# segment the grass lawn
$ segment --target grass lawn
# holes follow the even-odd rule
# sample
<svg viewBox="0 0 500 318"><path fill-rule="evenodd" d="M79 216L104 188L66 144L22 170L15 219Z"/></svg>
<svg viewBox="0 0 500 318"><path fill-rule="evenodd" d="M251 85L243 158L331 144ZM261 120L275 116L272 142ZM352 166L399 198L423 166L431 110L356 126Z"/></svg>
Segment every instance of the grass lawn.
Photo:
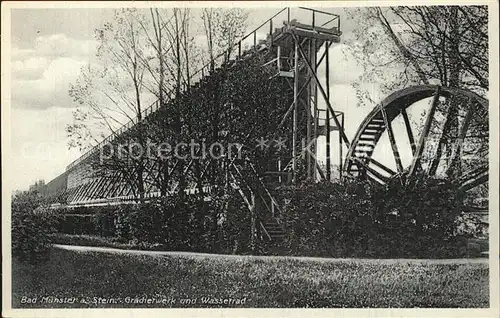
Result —
<svg viewBox="0 0 500 318"><path fill-rule="evenodd" d="M14 308L129 307L153 307L157 308L176 307L488 307L489 291L488 264L441 264L421 262L367 262L362 260L324 261L281 259L228 258L224 257L198 258L66 251L53 248L47 262L31 266L14 259L12 276L13 286L12 295ZM61 301L74 301L74 303L50 303L50 296L56 297ZM37 299L35 303L20 303L24 296L24 301ZM154 303L134 303L149 299Z"/></svg>

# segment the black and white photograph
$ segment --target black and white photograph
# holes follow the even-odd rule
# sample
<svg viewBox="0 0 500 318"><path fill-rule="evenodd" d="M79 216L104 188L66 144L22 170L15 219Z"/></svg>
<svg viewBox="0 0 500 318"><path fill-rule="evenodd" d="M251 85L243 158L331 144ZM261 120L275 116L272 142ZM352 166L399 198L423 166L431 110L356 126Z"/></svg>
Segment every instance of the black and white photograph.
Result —
<svg viewBox="0 0 500 318"><path fill-rule="evenodd" d="M498 102L498 2L486 0L473 2L385 2L381 1L265 2L2 2L2 229L3 317L50 317L96 315L111 308L129 316L146 316L145 307L166 316L263 316L277 309L300 309L294 316L347 314L346 309L390 309L391 317L426 314L417 310L432 307L435 317L499 317ZM388 316L385 311L354 311L355 316ZM271 311L252 312L261 307Z"/></svg>

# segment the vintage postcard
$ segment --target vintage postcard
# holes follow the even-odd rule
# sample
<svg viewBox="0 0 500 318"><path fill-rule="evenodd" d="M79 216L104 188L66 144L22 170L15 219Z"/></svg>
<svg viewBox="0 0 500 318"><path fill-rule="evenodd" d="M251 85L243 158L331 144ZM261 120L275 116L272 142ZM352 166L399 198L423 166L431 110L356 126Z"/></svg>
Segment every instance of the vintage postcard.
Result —
<svg viewBox="0 0 500 318"><path fill-rule="evenodd" d="M2 2L2 300L4 317L54 317L122 315L137 317L150 315L220 317L303 316L499 317L498 152L499 92L498 2L491 0L467 1L191 2Z"/></svg>

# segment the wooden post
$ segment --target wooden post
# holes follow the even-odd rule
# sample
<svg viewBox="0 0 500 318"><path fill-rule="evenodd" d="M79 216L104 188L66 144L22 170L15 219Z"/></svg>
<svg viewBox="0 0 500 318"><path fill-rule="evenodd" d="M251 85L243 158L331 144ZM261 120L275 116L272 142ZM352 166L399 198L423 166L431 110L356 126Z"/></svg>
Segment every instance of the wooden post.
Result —
<svg viewBox="0 0 500 318"><path fill-rule="evenodd" d="M270 44L272 47L273 43L273 22L271 18L270 23L270 33L269 31L270 37Z"/></svg>
<svg viewBox="0 0 500 318"><path fill-rule="evenodd" d="M340 133L339 133L339 179L342 180L343 168L343 140ZM341 116L341 120L342 130L344 126L344 113L342 113ZM339 127L339 132L340 132L340 128Z"/></svg>
<svg viewBox="0 0 500 318"><path fill-rule="evenodd" d="M292 183L296 185L297 159L297 129L298 113L297 115L298 109L298 94L299 76L298 71L299 71L298 67L299 53L299 43L298 39L295 39L294 64L294 103L293 116L292 139Z"/></svg>
<svg viewBox="0 0 500 318"><path fill-rule="evenodd" d="M397 169L400 174L403 172L403 168L401 160L396 142L394 134L391 123L388 118L387 114L384 108L381 108L381 111L388 134L391 146L396 163Z"/></svg>
<svg viewBox="0 0 500 318"><path fill-rule="evenodd" d="M278 74L281 70L281 46L278 45L277 48L277 62Z"/></svg>
<svg viewBox="0 0 500 318"><path fill-rule="evenodd" d="M330 145L330 141L331 143L330 136L330 114L328 108L326 111L326 162L326 178L330 183L331 179L331 165L330 150L331 152Z"/></svg>
<svg viewBox="0 0 500 318"><path fill-rule="evenodd" d="M251 221L251 232L250 245L252 252L255 252L257 247L256 241L257 237L257 223L255 199L255 195L252 190L251 192L250 190L250 204L249 209L250 207Z"/></svg>
<svg viewBox="0 0 500 318"><path fill-rule="evenodd" d="M282 177L281 173L282 169L282 160L280 156L278 159L278 172L280 173L278 179L279 177L279 184L283 183L282 182Z"/></svg>
<svg viewBox="0 0 500 318"><path fill-rule="evenodd" d="M331 180L331 172L330 141L331 143L330 136L330 111L327 107L326 112L326 177L329 183ZM329 43L325 41L325 51L326 49L325 55L326 69L325 74L326 86L326 90L327 98L330 99L330 92L329 69ZM336 114L331 114L334 116Z"/></svg>
<svg viewBox="0 0 500 318"><path fill-rule="evenodd" d="M311 115L311 99L313 88L313 83L314 82L310 81L306 95L306 102L305 104L307 117L306 136L306 145L308 146L312 139L312 129L311 125L313 119ZM312 161L312 156L309 151L306 154L306 162L307 178L308 180L312 178L312 172L314 168ZM312 40L308 40L308 58L312 60ZM309 70L309 76L312 76L312 70ZM305 148L308 149L310 148Z"/></svg>
<svg viewBox="0 0 500 318"><path fill-rule="evenodd" d="M430 130L436 108L439 103L440 89L438 85L436 92L434 96L428 113L426 119L423 129L420 135L419 142L416 148L416 152L413 159L412 163L410 167L408 175L411 177L406 180L407 185L409 183L411 178L420 166L420 162L423 151L425 146L426 140Z"/></svg>
<svg viewBox="0 0 500 318"><path fill-rule="evenodd" d="M311 81L312 84L311 89L311 95L313 98L313 108L314 112L313 118L314 122L312 139L313 137L313 154L311 155L312 171L312 176L315 183L317 179L317 139L318 135L319 115L317 99L318 95L316 81ZM317 63L317 54L316 39L312 39L312 50L310 54L311 60L311 65L315 66L314 72L317 73L318 66Z"/></svg>
<svg viewBox="0 0 500 318"><path fill-rule="evenodd" d="M314 79L316 82L322 96L325 101L327 106L330 110L332 114L336 114L335 113L329 101L326 97L326 93L319 80L316 74L314 73L313 72ZM340 128L339 133L340 133L347 147L350 147L350 143L344 130L342 126L341 128L340 124L336 116L331 117L335 120L335 124ZM304 58L305 64L306 62L308 69L313 69L310 63L305 56L306 56L301 47L297 47L300 53ZM298 39L296 35L292 32L291 34L294 39L294 40L298 42Z"/></svg>

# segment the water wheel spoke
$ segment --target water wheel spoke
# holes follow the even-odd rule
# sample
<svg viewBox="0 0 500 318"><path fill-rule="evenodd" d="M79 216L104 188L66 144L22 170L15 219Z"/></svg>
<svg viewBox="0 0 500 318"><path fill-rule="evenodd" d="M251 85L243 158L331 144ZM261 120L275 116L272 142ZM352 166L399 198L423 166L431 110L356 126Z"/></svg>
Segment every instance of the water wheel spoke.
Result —
<svg viewBox="0 0 500 318"><path fill-rule="evenodd" d="M477 104L472 102L470 97L468 101L469 106L466 113L459 131L458 136L452 151L451 159L447 168L448 175L454 168L462 153L461 152L462 148L465 138L473 117L473 115L476 109Z"/></svg>
<svg viewBox="0 0 500 318"><path fill-rule="evenodd" d="M431 126L436 108L439 103L440 88L439 85L433 97L429 112L428 112L424 126L421 134L419 140L416 150L416 152L413 158L412 163L409 170L409 175L412 176L414 175L418 167L421 167L421 158L425 145Z"/></svg>
<svg viewBox="0 0 500 318"><path fill-rule="evenodd" d="M416 148L415 141L409 118L405 108L401 108L401 113L404 120L406 130L410 145L412 151L412 155L415 156L416 152Z"/></svg>
<svg viewBox="0 0 500 318"><path fill-rule="evenodd" d="M447 158L449 154L449 150L454 146L451 142L452 138L451 137L454 127L458 126L458 112L460 100L456 95L452 94L446 98L447 110L445 121L442 127L437 149L434 157L431 163L428 173L430 175L435 175L437 171L443 155L443 148L447 149L446 150L447 154L445 154L445 158Z"/></svg>
<svg viewBox="0 0 500 318"><path fill-rule="evenodd" d="M382 108L381 111L382 115L388 134L394 158L395 158L396 166L399 173L403 173L403 168L401 160L395 138L391 123L388 118L385 109Z"/></svg>
<svg viewBox="0 0 500 318"><path fill-rule="evenodd" d="M373 158L371 158L370 161L372 163L376 166L380 168L391 175L392 176L396 175L397 173L391 169L381 163Z"/></svg>
<svg viewBox="0 0 500 318"><path fill-rule="evenodd" d="M488 164L484 164L464 174L458 178L458 182L460 183L464 183L468 181L476 178L480 175L486 173L484 172L488 172Z"/></svg>
<svg viewBox="0 0 500 318"><path fill-rule="evenodd" d="M371 167L362 160L358 158L354 158L358 166L362 166L365 171L369 172L375 176L377 178L381 180L385 183L389 181L390 178L385 176L376 170Z"/></svg>
<svg viewBox="0 0 500 318"><path fill-rule="evenodd" d="M488 167L488 165L484 165L477 168L462 176L458 179L458 182L462 191L466 191L486 182L489 178Z"/></svg>

